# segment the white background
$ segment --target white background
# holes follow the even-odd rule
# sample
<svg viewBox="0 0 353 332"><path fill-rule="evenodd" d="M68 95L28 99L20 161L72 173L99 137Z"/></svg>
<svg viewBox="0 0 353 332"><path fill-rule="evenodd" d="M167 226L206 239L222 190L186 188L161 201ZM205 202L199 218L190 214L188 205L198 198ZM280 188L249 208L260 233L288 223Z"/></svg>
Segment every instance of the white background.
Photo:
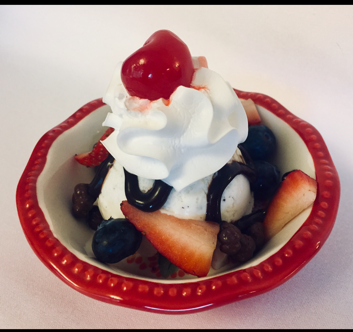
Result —
<svg viewBox="0 0 353 332"><path fill-rule="evenodd" d="M0 51L1 159L0 302L0 328L353 328L353 219L352 199L353 131L352 127L353 63L353 6L27 6L0 6ZM160 29L169 29L179 36L189 47L192 55L205 55L210 68L221 74L233 87L246 91L261 92L274 98L291 112L315 126L323 136L339 173L341 182L341 201L336 223L330 236L321 250L299 273L278 288L256 297L203 312L179 316L165 315L134 310L103 303L80 294L62 282L43 265L28 245L18 219L15 201L16 186L34 146L44 133L64 120L83 105L92 100L103 96L117 62L124 59L140 47L151 34Z"/></svg>

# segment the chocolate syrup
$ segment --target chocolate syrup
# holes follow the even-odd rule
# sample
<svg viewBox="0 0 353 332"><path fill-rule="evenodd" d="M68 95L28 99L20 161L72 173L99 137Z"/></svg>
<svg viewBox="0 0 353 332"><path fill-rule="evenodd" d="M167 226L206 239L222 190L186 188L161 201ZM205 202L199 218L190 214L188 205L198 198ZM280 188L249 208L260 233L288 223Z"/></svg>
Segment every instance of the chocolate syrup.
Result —
<svg viewBox="0 0 353 332"><path fill-rule="evenodd" d="M140 190L138 182L138 178L136 175L129 173L124 167L125 177L125 194L127 199L130 204L143 211L148 212L152 212L157 210L161 208L167 200L171 190L173 188L161 180L155 180L153 185L151 189L145 193Z"/></svg>
<svg viewBox="0 0 353 332"><path fill-rule="evenodd" d="M206 221L211 221L215 222L220 223L222 222L221 215L221 200L223 192L228 185L237 175L242 174L248 178L249 182L252 182L256 180L256 173L252 168L245 164L235 161L227 164L214 174L214 175L208 189L207 198Z"/></svg>
<svg viewBox="0 0 353 332"><path fill-rule="evenodd" d="M239 143L238 147L241 152L242 155L245 161L246 165L247 165L252 168L255 169L255 166L253 161L246 149L240 144Z"/></svg>
<svg viewBox="0 0 353 332"><path fill-rule="evenodd" d="M101 191L101 188L105 178L114 161L114 158L110 153L107 158L99 165L95 175L93 179L89 185L88 193L95 199L97 199Z"/></svg>
<svg viewBox="0 0 353 332"><path fill-rule="evenodd" d="M150 212L156 211L162 207L166 201L172 188L172 187L160 180L156 180L150 190L145 193L140 190L138 182L138 178L136 175L129 173L124 167L125 179L125 194L127 199L130 204L143 211ZM102 185L106 176L114 161L114 158L110 153L107 158L99 165L95 175L89 186L88 191L89 195L96 200L101 192Z"/></svg>
<svg viewBox="0 0 353 332"><path fill-rule="evenodd" d="M256 211L255 211L248 215L244 216L238 220L234 223L242 232L247 230L249 228L256 223L260 222L261 224L264 220L266 215L266 210L264 209Z"/></svg>
<svg viewBox="0 0 353 332"><path fill-rule="evenodd" d="M211 221L221 223L221 200L223 192L228 185L237 175L242 174L248 178L249 182L256 181L256 173L249 165L234 161L225 165L217 172L214 175L208 189L207 198L206 221ZM160 209L166 201L173 187L160 180L155 180L151 189L145 193L140 190L137 176L130 173L124 168L125 178L125 194L129 203L139 209L146 212L152 212ZM88 193L96 199L100 194L102 185L105 178L114 161L114 156L110 155L100 164L92 181L89 185ZM247 162L251 163L250 159L245 157Z"/></svg>

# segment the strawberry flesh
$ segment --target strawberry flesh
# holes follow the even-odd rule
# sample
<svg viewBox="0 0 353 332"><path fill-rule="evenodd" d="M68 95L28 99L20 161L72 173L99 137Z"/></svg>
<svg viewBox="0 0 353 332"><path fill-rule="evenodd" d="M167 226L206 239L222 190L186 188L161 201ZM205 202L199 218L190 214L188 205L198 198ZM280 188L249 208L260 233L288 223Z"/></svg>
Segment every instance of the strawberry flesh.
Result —
<svg viewBox="0 0 353 332"><path fill-rule="evenodd" d="M123 201L121 205L121 209L126 218L140 231L141 231L157 250L172 263L187 273L201 277L206 276L210 269L213 253L216 247L217 239L217 235L219 231L219 224L212 222L188 219L180 219L173 216L162 213L159 210L154 212L144 212L130 205L127 201Z"/></svg>
<svg viewBox="0 0 353 332"><path fill-rule="evenodd" d="M92 151L79 154L75 154L75 160L79 162L81 164L88 167L94 167L99 165L107 158L109 154L108 152L101 142L102 141L106 139L114 130L114 128L108 128L97 143L95 145Z"/></svg>
<svg viewBox="0 0 353 332"><path fill-rule="evenodd" d="M312 178L300 170L294 170L287 175L282 182L277 192L271 202L267 210L265 219L263 224L265 228L265 235L268 240L276 234L290 221L311 205L315 200L317 193L317 182Z"/></svg>
<svg viewBox="0 0 353 332"><path fill-rule="evenodd" d="M253 125L260 124L261 122L261 118L257 110L255 103L250 99L244 100L245 99L240 99L246 113L248 120L248 125Z"/></svg>

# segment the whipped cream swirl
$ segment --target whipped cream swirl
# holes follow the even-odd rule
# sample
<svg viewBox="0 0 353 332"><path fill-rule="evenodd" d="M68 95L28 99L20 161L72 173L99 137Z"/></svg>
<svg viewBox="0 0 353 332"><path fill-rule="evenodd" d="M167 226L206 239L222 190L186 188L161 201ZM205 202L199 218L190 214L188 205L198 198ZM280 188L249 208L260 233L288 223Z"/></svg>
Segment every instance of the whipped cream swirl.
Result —
<svg viewBox="0 0 353 332"><path fill-rule="evenodd" d="M174 91L169 100L161 99L153 101L130 96L126 90L121 80L121 61L116 69L103 101L111 107L112 112L108 114L102 125L112 127L116 130L102 143L114 158L129 172L147 179L160 179L173 187L178 192L190 184L217 171L228 162L234 153L238 144L244 142L248 133L248 121L243 107L231 86L217 73L209 69L201 67L196 69L190 89L181 85Z"/></svg>

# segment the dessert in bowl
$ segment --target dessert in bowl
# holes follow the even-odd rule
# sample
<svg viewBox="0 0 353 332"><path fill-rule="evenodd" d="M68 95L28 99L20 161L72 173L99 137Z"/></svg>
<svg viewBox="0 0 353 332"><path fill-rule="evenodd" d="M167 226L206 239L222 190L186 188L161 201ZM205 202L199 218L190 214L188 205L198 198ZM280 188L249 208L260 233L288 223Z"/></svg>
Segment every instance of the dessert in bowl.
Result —
<svg viewBox="0 0 353 332"><path fill-rule="evenodd" d="M99 99L85 105L65 121L45 134L37 144L20 180L17 191L17 204L22 227L26 236L34 251L47 267L73 288L96 299L137 309L170 313L185 313L207 309L262 293L280 285L307 263L321 247L333 227L338 207L340 189L338 175L322 137L314 127L292 114L272 98L261 94L234 90L237 97L244 101L252 100L263 125L269 128L276 138L276 151L268 160L277 167L281 177L290 172L285 178L291 179L298 169L318 185L312 203L292 218L289 223L267 236L266 241L248 259L241 262L221 259L222 264L211 265L218 259L208 254L208 269L200 272L179 263L167 249L163 252L171 266L178 265L168 273L164 271L158 255L164 248L145 225L135 221L135 214L139 222L142 215L147 221L156 212L137 209L137 213L130 215L132 204L123 197L122 216L112 216L112 219L123 217L144 235L136 250L117 262L106 262L97 258L92 247L92 240L100 228L93 230L83 221L77 220L72 212L72 198L75 186L80 183L90 184L96 173L93 167L84 167L75 160L75 155L92 149L108 128L102 126L114 109ZM238 145L246 142L247 132L242 133L240 128L228 128L224 136L237 132L229 139L236 141L231 155L226 155L220 166L207 165L217 169L207 171L212 177L232 156ZM177 193L206 176L193 171L201 178L178 182L176 177L165 180ZM214 249L220 242L218 237L224 220L206 222L207 214L204 210L198 223L211 223L216 230L212 236ZM173 214L174 220L194 220L195 216L181 216L172 211L162 211L163 216ZM176 88L172 88L161 100L167 108L173 103L164 102ZM246 114L239 101L240 117ZM246 208L238 218L251 214ZM273 199L265 209L268 216ZM179 155L170 165L178 165ZM186 85L191 83L177 82L178 87ZM203 94L199 86L192 89ZM273 197L282 190L280 184ZM162 176L162 181L169 176L170 172ZM129 212L123 211L124 205L129 207ZM131 82L125 82L125 87L131 87ZM129 172L136 171L125 164ZM114 153L108 142L106 148ZM155 223L155 218L151 218L151 223ZM264 225L268 224L265 215ZM235 223L229 220L226 225ZM121 201L115 203L120 207ZM294 186L288 191L293 192ZM253 209L255 203L250 203Z"/></svg>

